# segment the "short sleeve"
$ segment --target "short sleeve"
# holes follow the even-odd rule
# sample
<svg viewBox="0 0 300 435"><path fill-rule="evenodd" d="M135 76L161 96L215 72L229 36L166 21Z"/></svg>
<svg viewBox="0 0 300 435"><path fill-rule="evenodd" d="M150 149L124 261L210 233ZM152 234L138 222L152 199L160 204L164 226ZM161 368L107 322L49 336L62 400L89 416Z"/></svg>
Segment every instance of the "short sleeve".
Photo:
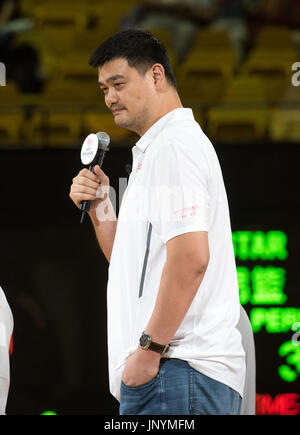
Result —
<svg viewBox="0 0 300 435"><path fill-rule="evenodd" d="M209 172L205 157L199 146L191 144L187 144L174 140L168 140L158 151L154 158L149 182L150 186L149 202L150 220L154 229L162 239L164 243L174 237L184 233L198 231L208 231L210 216L210 200L208 183L209 179Z"/></svg>
<svg viewBox="0 0 300 435"><path fill-rule="evenodd" d="M11 311L4 294L0 286L0 378L9 379L9 347L12 334L13 330L13 319Z"/></svg>

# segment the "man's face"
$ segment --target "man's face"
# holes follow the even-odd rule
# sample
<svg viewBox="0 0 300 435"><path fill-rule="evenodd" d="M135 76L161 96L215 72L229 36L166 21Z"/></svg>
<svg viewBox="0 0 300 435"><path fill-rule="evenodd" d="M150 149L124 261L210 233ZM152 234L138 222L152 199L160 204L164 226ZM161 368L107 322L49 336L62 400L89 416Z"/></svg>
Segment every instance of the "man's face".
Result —
<svg viewBox="0 0 300 435"><path fill-rule="evenodd" d="M151 124L151 103L155 94L154 89L153 80L150 72L146 72L143 76L134 68L129 66L127 60L123 58L118 58L106 63L98 69L99 84L104 93L105 99L105 103L112 112L117 126L136 132L141 136L148 129Z"/></svg>

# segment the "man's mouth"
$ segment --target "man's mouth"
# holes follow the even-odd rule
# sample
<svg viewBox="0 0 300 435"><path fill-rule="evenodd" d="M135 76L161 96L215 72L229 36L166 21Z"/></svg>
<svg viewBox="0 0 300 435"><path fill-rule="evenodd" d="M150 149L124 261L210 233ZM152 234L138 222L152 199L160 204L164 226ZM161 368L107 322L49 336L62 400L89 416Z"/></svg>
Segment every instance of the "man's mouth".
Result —
<svg viewBox="0 0 300 435"><path fill-rule="evenodd" d="M118 114L122 111L126 109L123 108L116 108L112 110L113 115L117 115Z"/></svg>

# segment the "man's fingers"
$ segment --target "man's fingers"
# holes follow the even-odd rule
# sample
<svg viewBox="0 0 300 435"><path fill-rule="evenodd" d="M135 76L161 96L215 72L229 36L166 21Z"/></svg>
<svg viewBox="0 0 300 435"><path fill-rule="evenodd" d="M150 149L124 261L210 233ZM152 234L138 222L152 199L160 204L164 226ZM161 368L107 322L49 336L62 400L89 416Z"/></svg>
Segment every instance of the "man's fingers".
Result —
<svg viewBox="0 0 300 435"><path fill-rule="evenodd" d="M83 169L82 168L78 174L78 176L82 177L95 181L99 180L98 179L97 175L96 175L90 170L86 168Z"/></svg>
<svg viewBox="0 0 300 435"><path fill-rule="evenodd" d="M97 164L94 168L95 173L86 168L82 169L77 176L73 178L69 196L76 205L76 206L80 208L80 203L85 200L94 201L96 198L101 199L105 198L105 194L106 190L104 189L107 185L109 188L109 179L99 166Z"/></svg>
<svg viewBox="0 0 300 435"><path fill-rule="evenodd" d="M97 185L90 187L82 184L73 184L72 189L71 187L72 192L77 193L88 194L96 196L97 190L99 189L99 185L98 183L94 183Z"/></svg>
<svg viewBox="0 0 300 435"><path fill-rule="evenodd" d="M100 167L99 165L95 165L94 170L95 174L101 183L101 184L105 184L108 185L109 183L109 179L108 177L103 171Z"/></svg>
<svg viewBox="0 0 300 435"><path fill-rule="evenodd" d="M97 178L93 180L89 178L84 176L78 175L73 181L74 185L79 185L84 186L88 188L93 188L91 189L97 190L99 186L99 181L98 183Z"/></svg>
<svg viewBox="0 0 300 435"><path fill-rule="evenodd" d="M95 195L93 195L86 193L73 193L75 192L69 194L71 198L78 208L80 208L80 203L85 200L89 200L92 201L95 199Z"/></svg>

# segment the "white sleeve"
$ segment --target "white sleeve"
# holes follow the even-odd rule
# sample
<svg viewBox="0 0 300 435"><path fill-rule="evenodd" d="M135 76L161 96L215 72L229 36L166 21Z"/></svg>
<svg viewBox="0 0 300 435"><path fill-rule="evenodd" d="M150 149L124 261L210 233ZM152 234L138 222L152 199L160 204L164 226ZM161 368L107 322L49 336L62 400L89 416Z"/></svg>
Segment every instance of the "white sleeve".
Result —
<svg viewBox="0 0 300 435"><path fill-rule="evenodd" d="M0 415L5 415L5 409L8 395L10 380L10 372L9 349L10 343L13 327L13 322L12 313L0 286Z"/></svg>
<svg viewBox="0 0 300 435"><path fill-rule="evenodd" d="M195 145L185 144L175 140L169 141L161 147L155 156L149 182L151 191L149 197L150 222L152 223L154 229L162 239L164 243L176 236L184 233L198 231L208 231L210 216L210 199L208 183L209 179L209 170L203 152Z"/></svg>
<svg viewBox="0 0 300 435"><path fill-rule="evenodd" d="M4 378L0 377L0 415L5 415L6 409L7 400L8 396L9 388L9 380Z"/></svg>

